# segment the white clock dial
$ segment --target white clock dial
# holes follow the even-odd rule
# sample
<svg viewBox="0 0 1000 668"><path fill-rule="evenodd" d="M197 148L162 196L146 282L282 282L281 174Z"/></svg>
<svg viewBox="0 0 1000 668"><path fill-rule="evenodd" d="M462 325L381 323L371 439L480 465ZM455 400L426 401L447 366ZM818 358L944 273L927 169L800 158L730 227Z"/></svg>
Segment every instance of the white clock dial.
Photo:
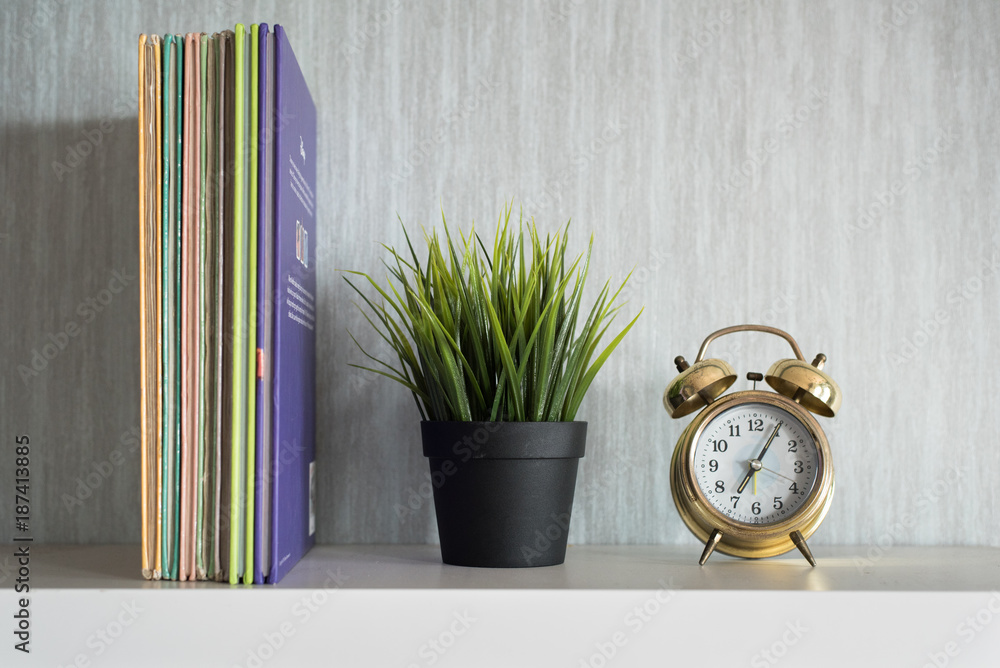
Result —
<svg viewBox="0 0 1000 668"><path fill-rule="evenodd" d="M692 462L698 486L705 498L716 510L735 521L751 525L774 524L790 518L802 507L815 483L821 463L815 440L802 422L784 409L765 403L742 403L720 413L703 428L692 452Z"/></svg>

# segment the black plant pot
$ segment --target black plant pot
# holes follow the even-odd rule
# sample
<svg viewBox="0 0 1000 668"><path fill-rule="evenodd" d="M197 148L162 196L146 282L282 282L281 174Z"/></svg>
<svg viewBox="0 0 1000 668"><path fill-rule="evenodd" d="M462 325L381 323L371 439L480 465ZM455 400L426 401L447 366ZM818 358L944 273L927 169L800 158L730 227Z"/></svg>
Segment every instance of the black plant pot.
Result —
<svg viewBox="0 0 1000 668"><path fill-rule="evenodd" d="M421 423L424 454L429 460L443 563L464 566L507 568L557 565L564 561L579 459L584 456L587 422L437 422L425 421Z"/></svg>

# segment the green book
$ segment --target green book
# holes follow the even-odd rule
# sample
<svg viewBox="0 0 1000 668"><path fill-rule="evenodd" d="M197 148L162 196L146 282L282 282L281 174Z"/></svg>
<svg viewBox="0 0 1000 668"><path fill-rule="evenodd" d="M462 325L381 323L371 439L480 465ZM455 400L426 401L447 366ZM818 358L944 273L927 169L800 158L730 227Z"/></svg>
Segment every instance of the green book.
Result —
<svg viewBox="0 0 1000 668"><path fill-rule="evenodd" d="M249 150L247 213L247 280L246 284L247 302L247 340L246 344L247 368L246 437L245 445L246 465L246 531L245 544L246 562L243 578L244 584L253 584L254 562L255 494L255 449L257 355L257 248L258 128L259 24L253 24L250 31L249 82L248 146Z"/></svg>
<svg viewBox="0 0 1000 668"><path fill-rule="evenodd" d="M248 37L244 24L237 24L235 32L235 103L234 132L235 154L233 167L234 187L234 258L233 305L232 424L230 524L230 548L229 583L234 584L240 583L245 570L246 548L246 479L247 467L246 410L248 398L247 382L247 324L249 317L246 309L247 275L247 199L248 195L247 170L248 108L247 102L249 73L248 66Z"/></svg>
<svg viewBox="0 0 1000 668"><path fill-rule="evenodd" d="M163 203L162 246L162 376L160 380L163 388L161 502L163 533L161 545L162 575L163 579L176 579L178 574L179 547L180 459L180 329L181 199L182 195L183 79L183 37L165 34L163 43L162 150Z"/></svg>

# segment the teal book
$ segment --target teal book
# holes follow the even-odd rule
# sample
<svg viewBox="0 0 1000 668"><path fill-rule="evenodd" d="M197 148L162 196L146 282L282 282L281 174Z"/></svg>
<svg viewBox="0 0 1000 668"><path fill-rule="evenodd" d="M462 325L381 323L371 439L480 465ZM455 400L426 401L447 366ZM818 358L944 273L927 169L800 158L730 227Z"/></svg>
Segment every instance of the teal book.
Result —
<svg viewBox="0 0 1000 668"><path fill-rule="evenodd" d="M162 517L161 565L163 579L176 579L178 572L179 549L180 455L180 295L182 187L183 111L183 37L165 34L163 41L162 149L163 211L162 230L162 375L161 379L163 396L162 429L161 513Z"/></svg>

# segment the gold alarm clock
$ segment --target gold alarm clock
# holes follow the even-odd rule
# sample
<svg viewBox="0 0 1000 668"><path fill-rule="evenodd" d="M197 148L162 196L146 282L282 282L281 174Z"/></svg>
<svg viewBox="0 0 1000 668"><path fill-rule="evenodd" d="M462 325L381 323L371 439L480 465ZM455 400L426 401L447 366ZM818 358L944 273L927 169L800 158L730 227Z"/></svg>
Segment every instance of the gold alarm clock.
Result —
<svg viewBox="0 0 1000 668"><path fill-rule="evenodd" d="M809 364L793 338L782 330L766 326L742 325L721 329L706 337L692 366L679 356L674 360L680 374L668 385L663 396L664 407L673 419L701 410L680 436L671 460L670 480L673 499L683 522L706 545L699 561L702 566L715 550L737 557L760 558L783 554L796 546L812 566L817 565L805 540L816 531L829 509L834 493L834 472L827 438L812 414L830 418L839 410L842 395L836 383L822 370L827 358L821 353ZM726 334L751 331L769 333L787 340L796 358L776 361L765 374L747 373L747 379L754 382L754 390L738 391L721 398L738 377L726 360L705 358L709 343ZM756 390L756 382L764 379L774 392Z"/></svg>

